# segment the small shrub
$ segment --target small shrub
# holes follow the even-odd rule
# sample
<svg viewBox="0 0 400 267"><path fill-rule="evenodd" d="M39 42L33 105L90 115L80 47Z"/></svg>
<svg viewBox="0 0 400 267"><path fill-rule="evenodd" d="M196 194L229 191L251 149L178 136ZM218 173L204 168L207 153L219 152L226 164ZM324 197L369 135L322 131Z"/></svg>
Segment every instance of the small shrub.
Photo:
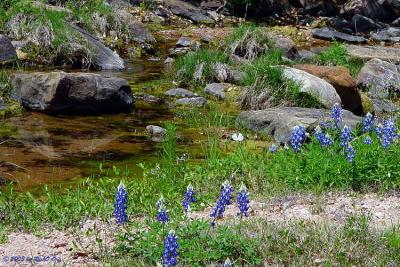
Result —
<svg viewBox="0 0 400 267"><path fill-rule="evenodd" d="M11 82L8 74L6 70L1 70L0 73L0 97L4 97L6 98L11 96L12 88Z"/></svg>
<svg viewBox="0 0 400 267"><path fill-rule="evenodd" d="M203 49L199 49L201 50L191 52L180 58L174 63L173 68L173 72L177 81L181 84L189 85L190 84L203 84L209 82L213 80L213 73L212 68L215 63L230 63L229 57L224 53L219 51L215 51Z"/></svg>
<svg viewBox="0 0 400 267"><path fill-rule="evenodd" d="M226 48L225 51L229 54L233 54L246 59L250 60L254 59L262 54L266 53L274 47L274 43L271 39L268 32L264 28L253 25L246 25L244 24L239 27L235 29L232 33L227 39L225 43Z"/></svg>

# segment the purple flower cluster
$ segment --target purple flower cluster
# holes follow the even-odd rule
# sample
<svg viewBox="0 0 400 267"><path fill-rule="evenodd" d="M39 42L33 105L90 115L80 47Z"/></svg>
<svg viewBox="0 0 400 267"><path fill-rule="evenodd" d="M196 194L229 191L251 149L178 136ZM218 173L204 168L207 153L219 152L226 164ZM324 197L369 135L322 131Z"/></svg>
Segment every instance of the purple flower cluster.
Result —
<svg viewBox="0 0 400 267"><path fill-rule="evenodd" d="M276 144L272 144L269 148L269 152L272 153L276 153L278 149L277 145Z"/></svg>
<svg viewBox="0 0 400 267"><path fill-rule="evenodd" d="M121 182L117 189L115 196L114 211L114 216L118 224L123 224L127 222L128 220L127 211L126 213L127 207L127 192L125 187Z"/></svg>
<svg viewBox="0 0 400 267"><path fill-rule="evenodd" d="M178 262L177 263L177 258L179 255L178 248L179 250L179 245L177 241L177 236L176 236L174 231L172 229L167 236L164 241L164 250L162 258L163 264L165 266L176 266Z"/></svg>
<svg viewBox="0 0 400 267"><path fill-rule="evenodd" d="M228 257L221 266L224 267L232 267L233 266L231 261Z"/></svg>
<svg viewBox="0 0 400 267"><path fill-rule="evenodd" d="M157 212L156 219L163 224L167 224L165 223L169 222L169 217L167 211L165 207L165 199L161 196L159 200L158 200L156 204L157 208Z"/></svg>
<svg viewBox="0 0 400 267"><path fill-rule="evenodd" d="M306 138L306 134L304 126L300 125L299 126L295 126L292 131L290 143L292 147L295 152L300 152L301 150L302 143L304 142Z"/></svg>
<svg viewBox="0 0 400 267"><path fill-rule="evenodd" d="M345 125L342 130L341 133L341 137L340 135L341 140L340 145L343 147L347 147L349 144L351 140L351 132L350 128L346 125Z"/></svg>
<svg viewBox="0 0 400 267"><path fill-rule="evenodd" d="M367 136L364 138L364 144L369 145L371 145L373 141L372 141L371 137Z"/></svg>
<svg viewBox="0 0 400 267"><path fill-rule="evenodd" d="M373 116L372 114L368 112L363 121L363 130L364 132L368 132L372 130L373 128Z"/></svg>
<svg viewBox="0 0 400 267"><path fill-rule="evenodd" d="M314 135L316 138L320 143L323 147L329 146L333 145L333 141L328 133L324 134L319 126L318 125L314 131Z"/></svg>
<svg viewBox="0 0 400 267"><path fill-rule="evenodd" d="M349 144L346 147L345 151L346 153L346 159L349 160L347 161L351 163L353 162L355 157L355 153L356 153L353 147Z"/></svg>
<svg viewBox="0 0 400 267"><path fill-rule="evenodd" d="M190 209L190 204L195 202L196 201L195 197L195 193L191 184L187 188L186 192L184 193L184 197L182 201L182 205L185 212L188 212Z"/></svg>
<svg viewBox="0 0 400 267"><path fill-rule="evenodd" d="M332 107L331 114L331 118L334 120L336 128L337 126L338 128L342 121L343 113L341 106L339 103L337 103Z"/></svg>
<svg viewBox="0 0 400 267"><path fill-rule="evenodd" d="M250 203L248 191L245 185L242 182L242 184L237 195L237 203L239 208L239 212L238 215L243 216L243 215L247 217L248 216L249 204Z"/></svg>
<svg viewBox="0 0 400 267"><path fill-rule="evenodd" d="M398 136L397 133L397 129L394 121L391 117L384 122L383 127L381 124L376 127L376 132L381 142L383 148L387 149L393 142Z"/></svg>
<svg viewBox="0 0 400 267"><path fill-rule="evenodd" d="M215 206L210 215L214 219L214 223L217 218L222 218L226 208L226 206L231 204L233 189L233 188L229 181L225 181L222 185L220 196Z"/></svg>

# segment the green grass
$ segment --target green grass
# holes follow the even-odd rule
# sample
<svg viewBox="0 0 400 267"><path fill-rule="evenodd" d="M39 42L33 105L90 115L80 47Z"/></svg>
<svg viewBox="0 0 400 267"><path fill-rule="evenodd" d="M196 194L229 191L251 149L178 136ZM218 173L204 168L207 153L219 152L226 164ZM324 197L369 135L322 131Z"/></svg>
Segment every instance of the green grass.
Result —
<svg viewBox="0 0 400 267"><path fill-rule="evenodd" d="M204 84L213 80L213 73L212 68L215 63L224 63L229 64L230 62L229 57L223 52L204 49L201 49L196 51L190 52L177 60L173 66L173 72L177 81L183 85L200 85ZM196 70L197 72L202 65L202 74L196 80Z"/></svg>
<svg viewBox="0 0 400 267"><path fill-rule="evenodd" d="M321 266L386 266L400 262L400 228L396 228L380 231L371 227L367 216L349 217L344 224L335 226L324 223L287 222L282 225L271 224L263 220L246 221L239 224L226 224L210 230L209 224L203 221L183 222L172 222L167 229L176 229L176 233L180 247L179 263L183 266L208 266L213 265L220 266L228 258L237 266L264 266L265 264L277 266L314 266L317 261L321 261ZM116 251L117 257L107 260L118 261L121 267L130 262L135 262L140 266L155 265L161 261L164 237L167 231L155 222L149 222L144 226L132 226L132 229L143 229L129 231L124 235L120 235ZM122 262L120 258L126 258Z"/></svg>
<svg viewBox="0 0 400 267"><path fill-rule="evenodd" d="M256 109L285 104L304 107L319 107L322 105L313 96L300 92L300 85L290 80L286 79L283 75L283 70L281 66L282 62L282 51L273 51L259 57L249 64L244 66L244 77L241 84L247 88L246 93L242 95L241 104L242 108L247 109ZM260 97L261 93L265 95L265 97Z"/></svg>
<svg viewBox="0 0 400 267"><path fill-rule="evenodd" d="M235 28L231 35L227 38L224 44L225 48L225 52L228 54L233 54L241 57L245 59L252 60L274 48L275 43L271 39L268 32L264 28L253 25L243 24L236 28Z"/></svg>
<svg viewBox="0 0 400 267"><path fill-rule="evenodd" d="M354 58L348 57L346 54L346 47L342 44L337 42L333 42L328 50L321 52L317 60L320 64L325 65L341 66L345 67L349 69L352 76L356 77L360 71L364 63L362 60Z"/></svg>

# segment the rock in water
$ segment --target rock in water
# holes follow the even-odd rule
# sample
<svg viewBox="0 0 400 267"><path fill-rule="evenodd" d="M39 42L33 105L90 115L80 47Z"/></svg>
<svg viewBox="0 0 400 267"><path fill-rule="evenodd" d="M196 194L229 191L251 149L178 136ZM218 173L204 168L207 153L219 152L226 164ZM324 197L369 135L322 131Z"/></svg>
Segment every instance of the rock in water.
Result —
<svg viewBox="0 0 400 267"><path fill-rule="evenodd" d="M315 29L312 32L313 37L322 39L326 40L335 41L333 40L343 41L351 43L365 43L366 39L365 38L360 36L356 36L336 31L336 30L326 27L323 28Z"/></svg>
<svg viewBox="0 0 400 267"><path fill-rule="evenodd" d="M242 112L236 120L237 127L243 127L258 133L267 134L273 137L278 143L287 143L290 139L292 130L294 126L301 124L310 132L321 122L330 118L331 111L324 109L313 109L294 107L278 107L276 108L271 108L263 110ZM343 124L353 128L363 119L354 115L351 112L343 110Z"/></svg>
<svg viewBox="0 0 400 267"><path fill-rule="evenodd" d="M340 97L333 86L324 80L306 72L302 70L297 69L288 67L284 67L283 71L283 75L288 79L290 79L294 81L300 85L300 91L308 94L314 97L327 108L331 108L335 103L341 103Z"/></svg>
<svg viewBox="0 0 400 267"><path fill-rule="evenodd" d="M94 49L93 64L97 67L103 70L121 70L125 68L125 65L123 60L118 54L107 47L95 37L86 31L79 27L75 25L68 25L74 30L80 33L82 37L84 37L89 43L90 47Z"/></svg>
<svg viewBox="0 0 400 267"><path fill-rule="evenodd" d="M16 73L12 75L13 96L27 109L51 114L74 113L110 113L124 111L128 111L132 108L133 98L130 86L125 79L104 77L97 74L87 73L76 73L54 72L44 73L38 72L36 73Z"/></svg>
<svg viewBox="0 0 400 267"><path fill-rule="evenodd" d="M17 56L16 51L16 50L9 39L6 37L2 35L0 35L0 63L16 59Z"/></svg>

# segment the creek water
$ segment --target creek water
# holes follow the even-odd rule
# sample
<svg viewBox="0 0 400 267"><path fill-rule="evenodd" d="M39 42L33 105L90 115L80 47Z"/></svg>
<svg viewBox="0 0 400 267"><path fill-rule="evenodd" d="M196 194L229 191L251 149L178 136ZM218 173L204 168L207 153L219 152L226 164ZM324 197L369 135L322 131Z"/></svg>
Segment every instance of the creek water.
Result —
<svg viewBox="0 0 400 267"><path fill-rule="evenodd" d="M175 117L167 107L159 106L151 107L139 107L130 113L95 116L50 116L42 114L29 112L0 121L0 177L3 184L8 180L13 181L15 189L19 191L34 191L45 184L56 183L63 183L68 184L79 178L98 173L100 162L105 169L114 166L122 169L129 168L131 173L141 175L141 171L137 164L144 162L153 162L159 158L159 144L150 140L145 131L145 127L150 124L161 125ZM102 74L110 76L117 76L128 80L132 87L145 81L159 78L164 68L163 62L141 61L127 63L127 69L123 72L103 72Z"/></svg>

